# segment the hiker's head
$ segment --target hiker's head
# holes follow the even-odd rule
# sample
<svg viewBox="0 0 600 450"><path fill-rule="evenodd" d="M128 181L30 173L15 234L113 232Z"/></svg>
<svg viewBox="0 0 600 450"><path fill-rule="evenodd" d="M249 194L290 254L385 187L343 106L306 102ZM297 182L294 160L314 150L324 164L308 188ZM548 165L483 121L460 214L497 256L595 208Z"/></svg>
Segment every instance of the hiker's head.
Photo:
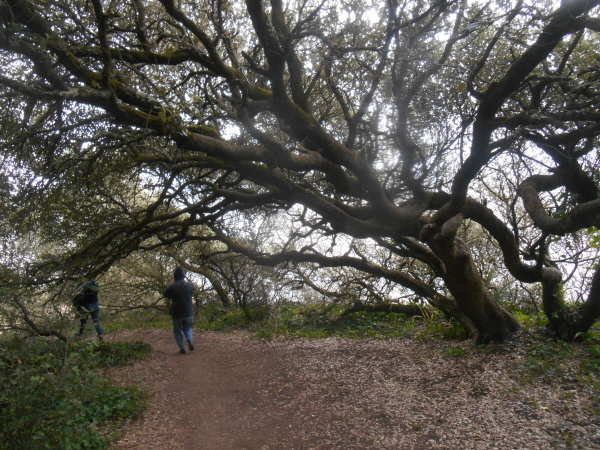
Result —
<svg viewBox="0 0 600 450"><path fill-rule="evenodd" d="M174 279L177 280L184 279L186 275L186 271L185 270L182 266L178 266L174 271Z"/></svg>
<svg viewBox="0 0 600 450"><path fill-rule="evenodd" d="M98 285L93 277L86 277L86 278L82 285L82 289L85 291L89 291L98 290Z"/></svg>

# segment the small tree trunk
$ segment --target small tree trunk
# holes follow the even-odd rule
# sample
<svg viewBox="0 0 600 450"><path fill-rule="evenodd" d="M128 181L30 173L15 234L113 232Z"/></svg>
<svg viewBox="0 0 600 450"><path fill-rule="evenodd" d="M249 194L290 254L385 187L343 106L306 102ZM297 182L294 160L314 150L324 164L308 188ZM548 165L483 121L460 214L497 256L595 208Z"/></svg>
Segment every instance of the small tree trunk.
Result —
<svg viewBox="0 0 600 450"><path fill-rule="evenodd" d="M199 273L208 279L220 300L224 308L229 309L231 306L231 301L228 294L226 290L220 282L218 278L209 270L201 270L197 272Z"/></svg>
<svg viewBox="0 0 600 450"><path fill-rule="evenodd" d="M472 259L467 245L460 239L456 237L456 232L462 221L462 214L447 222L438 233L431 235L425 233L422 237L444 264L445 268L443 278L447 287L461 309L473 322L477 329L477 341L483 343L498 340L503 340L520 329L520 325L512 315L503 308L493 297L486 288L478 270Z"/></svg>

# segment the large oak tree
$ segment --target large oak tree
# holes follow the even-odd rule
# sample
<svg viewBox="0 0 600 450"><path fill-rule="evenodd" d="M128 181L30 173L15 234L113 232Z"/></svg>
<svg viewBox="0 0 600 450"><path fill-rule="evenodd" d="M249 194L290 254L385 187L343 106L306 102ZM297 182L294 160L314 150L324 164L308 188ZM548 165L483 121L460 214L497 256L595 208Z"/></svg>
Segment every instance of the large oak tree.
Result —
<svg viewBox="0 0 600 450"><path fill-rule="evenodd" d="M566 0L560 5L527 0L491 2L439 1L219 0L2 0L0 7L0 108L4 233L13 236L33 231L41 239L63 245L64 253L43 255L24 277L38 281L66 277L77 270L98 273L135 250L216 238L261 264L274 265L292 261L325 267L344 266L387 280L415 293L460 322L468 333L484 341L506 338L520 326L495 298L462 225L473 222L496 244L505 272L521 283L541 285L543 307L556 334L569 339L588 329L600 316L600 270L588 281L583 301L574 306L564 301L562 264L555 249L600 223L598 136L600 132L599 0ZM235 211L281 217L290 233L281 245L235 240ZM377 259L349 244L344 252L327 251L337 235L368 243L390 256ZM421 270L405 270L408 259L421 264Z"/></svg>

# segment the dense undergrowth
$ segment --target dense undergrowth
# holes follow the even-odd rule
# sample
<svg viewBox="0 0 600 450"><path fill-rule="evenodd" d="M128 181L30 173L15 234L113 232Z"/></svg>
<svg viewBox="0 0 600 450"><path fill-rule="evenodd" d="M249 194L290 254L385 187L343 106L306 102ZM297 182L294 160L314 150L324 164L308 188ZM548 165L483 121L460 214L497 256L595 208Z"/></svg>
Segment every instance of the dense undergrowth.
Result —
<svg viewBox="0 0 600 450"><path fill-rule="evenodd" d="M149 346L141 342L132 343L73 340L66 342L51 339L30 338L0 342L0 448L40 449L45 448L78 449L106 449L117 436L124 421L139 416L145 407L144 392L137 387L118 387L102 375L103 368L127 363L151 352ZM245 329L257 338L268 339L281 337L293 339L339 337L356 339L369 338L383 339L408 338L437 343L444 357L460 359L492 352L494 345L477 346L466 340L460 327L434 311L425 311L423 317L408 318L401 314L361 312L345 315L342 308L319 305L284 304L276 307L262 308L244 312L237 310L226 311L218 307L203 307L198 312L195 329L225 332ZM546 321L542 315L514 313L524 328L519 336L518 349L524 356L522 366L514 369L524 387L535 380L574 386L591 386L597 394L592 400L594 410L600 415L600 329L597 325L576 344L550 339L545 332ZM149 311L114 318L103 323L107 336L116 335L124 328L171 328L169 316ZM511 351L510 344L502 351Z"/></svg>
<svg viewBox="0 0 600 450"><path fill-rule="evenodd" d="M380 312L371 313L361 312L344 315L344 307L328 307L318 304L284 304L276 307L252 309L250 313L239 311L225 311L219 308L206 308L200 311L196 323L197 327L208 330L221 331L239 328L246 328L255 333L257 337L268 338L275 336L283 336L291 338L315 338L334 337L357 338L385 338L402 337L462 339L462 329L458 324L444 319L442 315L433 310L425 310L422 317L407 318L404 314ZM248 320L248 315L254 319Z"/></svg>
<svg viewBox="0 0 600 450"><path fill-rule="evenodd" d="M30 338L25 340L2 341L0 348L0 449L107 449L124 420L138 417L145 408L145 393L138 387L119 387L101 374L103 368L127 363L149 353L150 347L143 342L131 343L111 343L76 341L63 342L56 340Z"/></svg>

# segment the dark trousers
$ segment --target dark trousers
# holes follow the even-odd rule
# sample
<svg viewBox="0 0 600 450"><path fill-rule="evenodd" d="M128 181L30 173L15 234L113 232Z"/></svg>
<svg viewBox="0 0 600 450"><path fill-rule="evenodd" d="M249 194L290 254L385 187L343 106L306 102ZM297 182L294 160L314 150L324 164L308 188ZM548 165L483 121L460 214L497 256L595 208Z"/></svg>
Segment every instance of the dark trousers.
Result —
<svg viewBox="0 0 600 450"><path fill-rule="evenodd" d="M97 334L100 339L103 335L103 330L100 323L100 313L99 306L95 305L86 305L84 306L78 306L78 310L80 317L80 326L78 334L79 336L83 335L87 322L89 317L91 317L94 323Z"/></svg>

